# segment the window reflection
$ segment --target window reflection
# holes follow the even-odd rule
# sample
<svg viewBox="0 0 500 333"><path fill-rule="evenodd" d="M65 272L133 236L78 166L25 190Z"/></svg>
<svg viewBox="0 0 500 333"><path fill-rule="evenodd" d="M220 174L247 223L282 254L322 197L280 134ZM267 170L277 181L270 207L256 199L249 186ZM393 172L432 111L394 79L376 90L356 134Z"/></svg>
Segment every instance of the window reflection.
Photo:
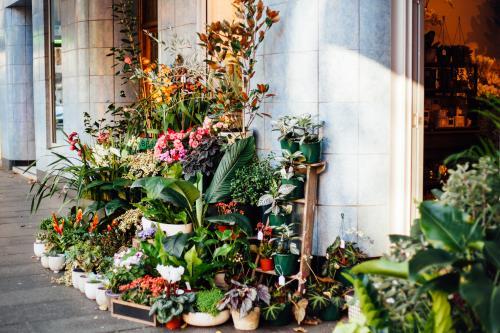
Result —
<svg viewBox="0 0 500 333"><path fill-rule="evenodd" d="M63 114L64 116L63 99L62 72L62 44L61 21L61 0L50 0L50 49L52 78L51 83L52 87L52 142L57 143L63 142Z"/></svg>

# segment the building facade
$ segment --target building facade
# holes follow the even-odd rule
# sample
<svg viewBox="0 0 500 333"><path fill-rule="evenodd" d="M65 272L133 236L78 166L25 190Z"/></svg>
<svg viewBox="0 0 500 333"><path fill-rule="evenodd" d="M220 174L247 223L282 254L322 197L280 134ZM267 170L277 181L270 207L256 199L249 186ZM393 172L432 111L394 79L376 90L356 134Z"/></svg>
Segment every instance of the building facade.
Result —
<svg viewBox="0 0 500 333"><path fill-rule="evenodd" d="M387 246L389 233L407 232L414 212L412 200L418 197L418 179L414 172L419 150L412 110L418 107L418 80L413 73L415 47L412 26L421 11L416 1L407 0L265 0L267 4L280 11L281 21L271 29L258 56L257 81L268 82L275 97L263 106L272 117L309 113L325 122L323 158L327 163L327 171L321 175L315 230L315 253L321 255L336 236L349 230L357 230L373 239L373 244L362 242L371 254L380 254ZM112 15L112 0L0 0L0 95L3 102L0 107L0 128L1 156L5 168L24 161L37 161L36 170L42 174L50 162L50 151L68 153L60 134L61 130L82 132L84 112L101 119L109 104L126 105L132 97L121 97L120 91L126 88L114 74L112 57L107 56L109 49L120 42L119 25ZM207 22L222 18L232 18L230 0L142 0L145 7L154 8L157 15L156 27L160 40L168 40L174 33L196 43L196 31L201 31ZM258 148L263 152L279 151L279 143L268 119L259 119L254 125ZM167 56L160 50L159 61L168 61Z"/></svg>

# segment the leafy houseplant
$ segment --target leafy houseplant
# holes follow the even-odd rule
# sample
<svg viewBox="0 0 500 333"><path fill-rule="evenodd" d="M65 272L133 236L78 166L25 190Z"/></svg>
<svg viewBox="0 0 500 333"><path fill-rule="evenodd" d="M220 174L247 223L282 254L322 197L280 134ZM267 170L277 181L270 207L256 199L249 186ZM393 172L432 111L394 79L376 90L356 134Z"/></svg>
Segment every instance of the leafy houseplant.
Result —
<svg viewBox="0 0 500 333"><path fill-rule="evenodd" d="M299 129L300 146L299 149L303 154L307 163L316 163L320 161L321 155L321 141L319 130L323 125L323 123L317 123L312 120L312 116L309 114L305 114L297 118L297 126Z"/></svg>
<svg viewBox="0 0 500 333"><path fill-rule="evenodd" d="M271 326L282 326L286 325L290 323L293 317L292 312L292 304L290 300L290 293L285 287L279 287L274 289L271 293L271 297L270 304L262 308L262 319L264 319L265 323Z"/></svg>
<svg viewBox="0 0 500 333"><path fill-rule="evenodd" d="M348 241L342 241L338 235L334 242L326 249L326 260L323 265L322 270L322 275L325 277L329 277L337 280L349 286L350 282L343 277L342 272L344 272L348 269L359 263L367 258L367 255L358 247L356 243Z"/></svg>
<svg viewBox="0 0 500 333"><path fill-rule="evenodd" d="M263 303L269 305L270 301L270 295L267 287L260 284L256 287L252 287L232 280L234 287L225 294L223 299L218 303L218 309L222 310L226 308L230 308L235 328L241 330L253 330L257 328L259 324L260 314L260 304Z"/></svg>
<svg viewBox="0 0 500 333"><path fill-rule="evenodd" d="M290 222L292 209L293 209L292 205L288 201L287 197L295 188L295 186L288 184L283 184L278 186L278 182L273 181L271 186L268 192L260 197L258 202L258 206L271 206L265 212L266 214L270 213L270 218L269 216L271 226L277 226L288 223Z"/></svg>
<svg viewBox="0 0 500 333"><path fill-rule="evenodd" d="M272 240L274 244L274 252L273 257L276 273L285 276L289 276L295 274L298 269L298 257L300 252L295 241L300 240L300 238L293 231L294 224L288 225L284 224L273 229L276 231L276 237Z"/></svg>
<svg viewBox="0 0 500 333"><path fill-rule="evenodd" d="M299 150L300 132L298 125L298 118L293 116L281 116L277 121L273 121L272 124L273 131L279 131L280 133L278 139L280 142L281 148L285 151L287 151L292 154Z"/></svg>
<svg viewBox="0 0 500 333"><path fill-rule="evenodd" d="M273 270L274 267L273 262L273 254L274 250L272 244L268 241L263 241L259 247L260 262L260 266L263 271L269 271Z"/></svg>
<svg viewBox="0 0 500 333"><path fill-rule="evenodd" d="M278 173L281 177L281 184L289 184L295 186L293 191L290 195L286 198L290 200L296 199L300 199L304 197L304 177L301 175L297 175L297 171L307 167L302 163L306 160L305 159L302 152L298 151L294 153L290 153L288 150L284 150L281 157L277 157L281 165L281 168Z"/></svg>
<svg viewBox="0 0 500 333"><path fill-rule="evenodd" d="M339 319L345 302L343 298L342 287L340 283L335 283L334 280L326 278L318 278L317 282L308 286L306 297L308 300L308 306L312 315L319 316L322 321L334 321Z"/></svg>

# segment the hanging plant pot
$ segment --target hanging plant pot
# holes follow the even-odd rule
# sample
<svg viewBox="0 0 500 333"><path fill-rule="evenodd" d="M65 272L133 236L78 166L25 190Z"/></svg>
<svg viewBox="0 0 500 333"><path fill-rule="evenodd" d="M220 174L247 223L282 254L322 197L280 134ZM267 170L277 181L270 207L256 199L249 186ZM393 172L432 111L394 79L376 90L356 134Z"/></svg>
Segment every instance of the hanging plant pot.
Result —
<svg viewBox="0 0 500 333"><path fill-rule="evenodd" d="M260 258L260 267L262 271L272 271L274 268L273 259L271 258Z"/></svg>
<svg viewBox="0 0 500 333"><path fill-rule="evenodd" d="M291 214L284 215L280 214L277 215L271 214L269 216L269 225L272 226L280 226L284 224L289 224L291 221Z"/></svg>
<svg viewBox="0 0 500 333"><path fill-rule="evenodd" d="M334 304L330 303L329 305L320 311L319 316L321 320L326 321L336 321L340 319L341 313L341 312L338 306Z"/></svg>
<svg viewBox="0 0 500 333"><path fill-rule="evenodd" d="M281 182L283 184L290 184L295 186L294 190L288 195L286 197L287 200L291 200L300 199L304 198L304 182L297 178L292 178L290 179L282 179Z"/></svg>
<svg viewBox="0 0 500 333"><path fill-rule="evenodd" d="M289 325L293 318L292 309L292 304L290 303L286 303L284 309L280 312L279 312L274 320L266 320L264 319L265 324L269 325L270 326L276 326L274 327L281 326Z"/></svg>
<svg viewBox="0 0 500 333"><path fill-rule="evenodd" d="M290 276L296 274L298 270L298 255L293 254L289 253L290 254L275 254L273 257L275 268L276 273L279 275Z"/></svg>
<svg viewBox="0 0 500 333"><path fill-rule="evenodd" d="M311 143L306 143L300 144L300 150L303 154L306 160L306 163L316 163L320 161L321 155L321 141L317 141L319 142Z"/></svg>
<svg viewBox="0 0 500 333"><path fill-rule="evenodd" d="M245 317L241 318L239 310L231 310L231 315L233 320L234 326L237 330L254 330L258 328L260 319L260 308L255 306Z"/></svg>
<svg viewBox="0 0 500 333"><path fill-rule="evenodd" d="M292 154L299 150L299 144L298 142L285 139L281 139L283 140L280 140L280 145L283 150L287 150Z"/></svg>

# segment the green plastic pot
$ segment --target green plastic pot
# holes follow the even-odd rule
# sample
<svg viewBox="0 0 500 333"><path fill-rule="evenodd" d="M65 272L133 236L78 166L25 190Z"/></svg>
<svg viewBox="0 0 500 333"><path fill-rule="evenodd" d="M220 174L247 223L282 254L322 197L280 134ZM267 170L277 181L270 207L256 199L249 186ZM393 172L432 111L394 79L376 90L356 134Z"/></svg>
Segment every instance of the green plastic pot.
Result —
<svg viewBox="0 0 500 333"><path fill-rule="evenodd" d="M275 265L275 270L278 275L290 276L296 274L298 270L298 255L293 254L274 254L273 258Z"/></svg>
<svg viewBox="0 0 500 333"><path fill-rule="evenodd" d="M281 139L283 140L280 140L280 145L283 150L287 150L292 154L299 150L299 144L298 142L285 139Z"/></svg>
<svg viewBox="0 0 500 333"><path fill-rule="evenodd" d="M331 304L326 307L320 311L319 316L322 321L336 321L340 319L341 313L341 312L338 306L334 304Z"/></svg>
<svg viewBox="0 0 500 333"><path fill-rule="evenodd" d="M286 197L287 200L291 200L300 199L304 198L304 182L300 180L297 178L293 178L289 179L282 179L281 182L283 184L290 184L295 186L294 190L288 195Z"/></svg>
<svg viewBox="0 0 500 333"><path fill-rule="evenodd" d="M307 163L316 163L320 161L321 155L321 141L313 143L305 144L307 143L300 144L300 150L303 154L305 158Z"/></svg>
<svg viewBox="0 0 500 333"><path fill-rule="evenodd" d="M266 320L264 319L265 324L276 327L279 326L284 326L289 324L292 320L293 316L292 311L292 307L291 303L286 303L284 309L277 315L276 319L272 320Z"/></svg>
<svg viewBox="0 0 500 333"><path fill-rule="evenodd" d="M278 214L279 215L270 214L269 217L269 225L272 226L280 226L284 224L289 224L291 221L291 214L284 215Z"/></svg>

